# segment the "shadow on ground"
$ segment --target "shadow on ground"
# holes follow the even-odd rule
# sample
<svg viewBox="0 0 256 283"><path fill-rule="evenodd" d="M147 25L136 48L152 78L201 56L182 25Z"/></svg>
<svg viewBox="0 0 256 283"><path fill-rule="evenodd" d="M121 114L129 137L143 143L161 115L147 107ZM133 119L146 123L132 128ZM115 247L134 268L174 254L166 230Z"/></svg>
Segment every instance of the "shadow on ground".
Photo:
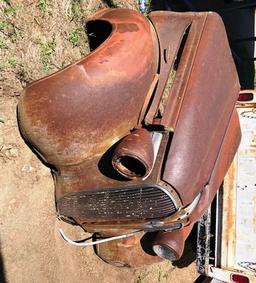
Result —
<svg viewBox="0 0 256 283"><path fill-rule="evenodd" d="M0 282L2 283L6 283L5 274L4 264L1 252L1 244L0 246Z"/></svg>

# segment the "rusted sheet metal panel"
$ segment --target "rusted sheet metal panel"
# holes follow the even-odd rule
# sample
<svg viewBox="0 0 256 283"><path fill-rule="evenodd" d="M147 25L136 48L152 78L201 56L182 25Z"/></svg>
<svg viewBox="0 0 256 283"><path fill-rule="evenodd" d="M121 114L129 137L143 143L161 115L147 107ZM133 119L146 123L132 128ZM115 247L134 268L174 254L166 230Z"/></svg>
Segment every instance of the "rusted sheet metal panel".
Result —
<svg viewBox="0 0 256 283"><path fill-rule="evenodd" d="M149 109L146 115L145 120L145 124L152 124L154 122L154 118L158 115L157 111L162 107L166 108L166 102L164 102L169 95L170 89L166 88L167 81L171 71L175 68L174 63L178 55L178 52L184 36L188 27L190 26L192 22L195 17L196 13L178 13L162 11L157 11L149 14L149 18L152 22L157 32L159 42L160 54L160 59L159 64L160 74L158 84L152 101ZM199 15L199 19L204 19L207 14L206 13Z"/></svg>
<svg viewBox="0 0 256 283"><path fill-rule="evenodd" d="M150 15L156 31L148 19L134 11L119 9L105 9L94 16L91 20L110 25L113 31L93 52L70 66L48 77L33 83L24 90L18 107L20 126L25 138L40 152L47 161L55 166L56 201L58 210L63 216L75 219L79 224L96 229L131 227L135 229L153 227L148 221L155 217L161 226L187 222L190 214L199 201L200 192L207 191L206 197L201 199L200 208L208 203L209 190L207 186L211 176L218 155L223 154L221 147L229 123L234 124L230 119L238 93L239 83L227 42L224 27L218 15L213 13L194 13L152 12ZM177 125L174 134L160 128L162 137L152 164L152 152L144 164L146 168L145 175L128 180L117 174L112 165L116 165L114 149L119 150L121 145L139 131L154 131L155 125L146 129L138 129L129 136L134 127L141 128L144 124L138 125L138 120L146 109L145 104L158 78L159 49L161 54L161 62L166 60L163 78L167 79L166 75L172 66L184 33L191 21L195 21L189 32L182 56L186 61L181 64L184 75L174 77L180 87L184 81L190 91L174 88L184 95ZM164 39L162 33L168 33L166 18L169 24L172 18L180 34L175 34L173 30L168 39ZM129 152L139 160L144 159L135 138ZM151 205L152 194L159 196L159 204L163 193L163 206ZM128 211L137 208L141 196L147 204L137 211ZM129 198L125 209L121 209L126 200L124 196L130 196L136 192L137 199ZM211 90L205 88L206 80L202 73L207 73L208 82L211 78ZM221 51L216 51L216 38L222 47ZM161 37L159 48L156 33L159 29ZM110 189L120 191L116 195L108 193ZM225 81L219 77L226 68ZM227 135L228 140L233 138L232 132ZM235 147L226 151L232 155ZM172 209L167 209L167 203L172 203ZM164 84L159 77L158 87ZM156 213L147 213L150 208ZM149 140L149 151L153 150ZM218 182L222 174L215 177ZM136 221L132 220L132 215L136 216ZM121 222L119 215L125 217ZM169 105L164 112L168 113ZM166 212L163 216L159 211ZM92 218L92 211L96 212ZM232 81L232 85L226 82ZM100 205L96 202L100 199Z"/></svg>
<svg viewBox="0 0 256 283"><path fill-rule="evenodd" d="M236 110L234 110L231 121L222 144L221 148L213 170L211 178L208 184L203 191L201 195L198 203L189 216L190 225L187 226L176 231L163 233L160 232L156 239L156 247L155 251L159 256L164 257L169 259L174 258L178 259L181 255L183 251L184 246L184 242L188 236L192 228L194 223L198 221L198 218L202 216L214 198L215 195L222 182L235 154L237 148L239 144L241 137L240 127Z"/></svg>
<svg viewBox="0 0 256 283"><path fill-rule="evenodd" d="M18 111L21 129L26 139L30 141L40 152L49 163L53 164L58 168L62 166L80 164L85 160L104 153L111 145L126 135L137 125L140 112L147 93L157 73L158 61L158 48L157 37L151 24L144 16L135 11L126 9L105 9L95 15L88 24L97 21L98 25L93 32L103 32L97 36L100 46L77 62L52 75L32 83L24 90L19 103ZM105 42L100 41L105 37Z"/></svg>
<svg viewBox="0 0 256 283"><path fill-rule="evenodd" d="M234 110L231 121L226 134L220 151L217 159L215 165L211 178L209 182L203 191L199 202L197 206L191 214L190 217L190 221L195 222L202 216L213 200L215 196L217 191L222 183L226 173L231 164L241 139L241 134L239 122L238 117L236 110Z"/></svg>
<svg viewBox="0 0 256 283"><path fill-rule="evenodd" d="M242 139L235 159L225 179L224 186L223 221L222 225L223 229L222 236L222 267L231 270L233 269L243 271L247 273L256 275L256 192L256 100L254 94L254 101L240 103L237 105L242 133Z"/></svg>
<svg viewBox="0 0 256 283"><path fill-rule="evenodd" d="M119 267L136 267L136 268L147 265L156 263L162 261L163 259L157 256L152 252L150 254L149 247L155 236L148 234L142 236L141 235L137 235L131 238L124 239L108 242L96 246L96 251L97 255L106 262L107 262ZM149 253L146 253L145 250L148 251Z"/></svg>
<svg viewBox="0 0 256 283"><path fill-rule="evenodd" d="M200 191L202 191L209 181L213 168L232 114L240 89L239 82L236 70L228 43L223 23L220 17L216 14L212 13L208 13L205 22L201 23L201 36L196 45L192 46L187 49L185 44L184 52L192 52L193 48L196 49L194 61L191 62L192 68L189 64L181 67L185 69L183 77L175 78L173 88L176 82L183 87L175 95L183 93L184 97L182 103L167 159L162 179L172 185L179 193L184 204L190 203ZM165 126L168 128L169 118L168 110L162 120L166 122ZM170 100L171 102L173 92L170 92ZM189 78L183 80L184 76Z"/></svg>
<svg viewBox="0 0 256 283"><path fill-rule="evenodd" d="M176 71L176 74L173 74L174 79L172 84L167 90L169 93L164 103L162 112L162 116L159 123L168 129L174 131L177 123L178 117L186 91L187 85L189 81L191 74L192 69L193 69L199 45L201 41L202 34L209 32L205 27L205 22L213 15L210 13L186 13L184 14L178 13L171 16L172 21L169 25L173 25L172 22L176 23L183 23L183 36L180 40L179 50L176 50L176 66L173 66L174 71ZM166 20L165 30L161 31L165 36L169 35L169 28ZM168 53L169 50L167 48L167 56L172 55L172 51ZM157 16L162 16L162 12L157 12L160 14Z"/></svg>
<svg viewBox="0 0 256 283"><path fill-rule="evenodd" d="M67 219L71 219L90 232L97 232L102 236L119 235L128 231L141 230L146 233L158 230L172 230L187 226L176 234L183 234L183 240L177 253L180 255L188 231L210 203L233 157L240 139L239 125L234 107L239 91L239 82L227 41L223 24L216 13L163 13L168 18L175 17L179 33L173 33L167 40L163 39L157 42L157 32L167 32L167 26L161 30L164 24L164 17L155 17L159 22L154 29L148 19L136 12L124 9L105 9L94 16L91 20L111 27L111 31L94 51L79 61L48 77L35 82L26 88L21 97L18 109L19 122L24 137L47 161L55 166L56 205L59 213ZM102 246L99 256L112 263L117 261L132 266L131 257L138 257L133 263L139 265L147 261L147 256L138 256L142 251L137 243L130 240L123 240ZM167 93L163 87L169 84L168 75L171 71L183 35L186 29L189 33L182 55L181 68L174 79L174 92ZM136 176L119 166L118 158L125 153L140 161L145 172ZM159 119L161 127L157 124L148 124L141 120L155 101L150 95L156 87L157 110L163 109L162 117L153 117ZM163 72L159 74L159 49L162 62L166 61ZM191 22L191 17L197 22L187 30ZM148 147L143 146L146 140ZM171 127L175 131L170 134Z"/></svg>

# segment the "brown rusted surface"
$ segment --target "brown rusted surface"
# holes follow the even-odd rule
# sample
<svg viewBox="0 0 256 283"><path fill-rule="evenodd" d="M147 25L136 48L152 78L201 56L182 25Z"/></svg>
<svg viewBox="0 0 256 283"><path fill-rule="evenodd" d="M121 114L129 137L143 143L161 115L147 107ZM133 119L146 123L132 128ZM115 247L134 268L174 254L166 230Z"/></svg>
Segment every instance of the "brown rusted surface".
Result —
<svg viewBox="0 0 256 283"><path fill-rule="evenodd" d="M171 71L174 67L174 63L183 37L188 27L191 23L195 13L186 13L183 15L180 13L173 13L162 11L157 12L152 12L149 14L149 18L157 31L159 42L160 54L159 69L160 75L158 83L152 102L148 111L145 118L145 122L148 124L152 124L155 117L158 113L157 112L160 103L164 93L164 89Z"/></svg>
<svg viewBox="0 0 256 283"><path fill-rule="evenodd" d="M224 139L219 155L215 164L214 168L209 184L205 187L198 205L194 210L189 217L191 224L181 229L170 232L159 232L159 233L153 245L155 251L158 255L171 260L178 260L181 256L183 252L184 248L185 241L189 235L192 229L194 224L203 214L209 206L215 196L218 189L223 181L225 175L233 159L235 153L240 142L241 135L238 117L236 110L235 110L232 115L231 121ZM232 228L232 223L228 227Z"/></svg>
<svg viewBox="0 0 256 283"><path fill-rule="evenodd" d="M190 203L209 181L217 157L239 93L239 81L235 67L228 44L223 23L218 15L213 13L208 13L198 46L194 46L197 50L191 70L188 67L189 77L186 83L185 91L183 100L176 125L163 176L163 180L172 185L178 192L184 204ZM161 122L168 127L173 127L169 118L177 117L175 115L169 116L169 111ZM183 84L183 80L181 80L178 84Z"/></svg>
<svg viewBox="0 0 256 283"><path fill-rule="evenodd" d="M201 199L200 199L199 203L195 209L191 214L189 218L191 222L196 222L203 214L209 206L214 198L216 193L224 179L225 175L229 168L235 155L241 139L241 133L239 121L238 116L236 110L234 110L230 123L225 136L219 153L213 169L209 183L205 187L202 193Z"/></svg>
<svg viewBox="0 0 256 283"><path fill-rule="evenodd" d="M127 136L118 144L113 155L112 163L114 168L122 175L129 178L142 177L148 175L152 168L154 160L154 152L151 135L146 129L141 128L141 129L136 130Z"/></svg>
<svg viewBox="0 0 256 283"><path fill-rule="evenodd" d="M173 261L180 259L183 253L185 244L185 241L189 235L193 227L193 224L191 224L189 225L177 230L168 232L169 231L165 232L162 231L158 233L154 242L153 243L153 249L156 253L159 256L166 259Z"/></svg>
<svg viewBox="0 0 256 283"><path fill-rule="evenodd" d="M161 124L165 126L168 130L169 129L175 130L179 113L182 105L183 100L186 95L188 84L191 78L191 74L198 55L202 57L201 51L199 48L203 35L208 32L205 25L207 21L211 14L207 13L188 13L187 17L190 17L191 23L187 30L187 34L184 36L183 45L179 48L183 48L181 56L179 60L174 82L169 94L165 109L166 109L162 116L161 120ZM207 55L203 58L209 63L207 65L212 63ZM206 50L211 53L211 47ZM177 19L178 20L181 15L179 13Z"/></svg>
<svg viewBox="0 0 256 283"><path fill-rule="evenodd" d="M148 265L162 261L160 257L156 256L152 250L147 251L143 249L141 242L144 242L143 239L145 236L138 235L133 237L114 241L107 242L96 246L96 251L97 255L106 262L114 265L120 267L140 267ZM144 249L150 248L150 243L154 238L150 237L144 241L146 241Z"/></svg>
<svg viewBox="0 0 256 283"><path fill-rule="evenodd" d="M104 153L111 145L127 134L137 125L138 119L145 97L156 74L158 61L158 50L157 41L154 30L147 19L136 11L124 9L105 9L94 16L91 21L100 21L105 25L111 25L112 31L106 40L95 50L79 61L56 73L33 83L26 88L21 96L18 109L20 126L26 138L41 154L47 161L57 167L78 164L85 160Z"/></svg>
<svg viewBox="0 0 256 283"><path fill-rule="evenodd" d="M25 137L48 162L54 164L57 169L54 173L55 178L57 207L61 213L61 206L69 207L68 201L74 201L75 193L79 199L85 199L87 192L121 187L138 186L142 184L147 187L157 185L170 194L177 209L192 202L194 198L203 188L200 183L207 183L209 176L201 170L203 166L209 175L212 169L210 161L215 160L224 134L220 120L228 122L233 106L233 100L236 95L237 82L226 41L224 30L217 15L206 13L196 13L181 14L166 12L162 14L158 12L151 13L151 17L160 38L161 62L166 61L166 65L160 64L160 75L155 96L164 85L172 66L184 33L193 19L196 23L191 26L192 36L189 32L182 56L188 60L186 53L191 53L194 48L199 51L195 60L201 63L193 63L193 68L201 64L203 68L209 68L209 75L216 84L206 95L198 88L205 83L205 78L200 76L199 72L192 72L190 67L184 69L189 82L194 81L190 93L186 92L183 101L176 130L171 137L168 132L163 132L163 137L152 172L146 179L126 180L113 169L111 162L114 150L118 151L114 144L131 131L134 127L138 127L138 121L145 110L145 101L149 101L150 95L158 78L157 72L158 56L156 38L151 25L143 16L133 11L105 9L96 14L92 20L108 21L112 27L112 33L97 49L83 59L59 72L32 84L23 92L19 106L19 117L21 129ZM104 219L100 218L89 219L75 210L69 216L65 208L65 217L72 217L84 227L88 226L95 230L98 225L107 229L114 227L121 229L122 225L137 228L143 228L148 219L141 218L133 222L128 219L119 223L114 218ZM215 43L211 40L209 44L200 42L204 47L192 46L194 41L199 41L198 33L215 35L217 29L219 34L216 38L222 42L224 51L215 53L217 63L213 64L206 55L211 54ZM139 142L133 140L129 147L141 161L146 157L145 173L149 172L152 162L152 147L147 136L149 148L143 148L143 139ZM179 222L186 222L184 216L186 212L182 210L161 220L162 225ZM220 80L218 76L223 73L215 73L216 68L225 69L226 64L229 68L229 79L233 79L234 87ZM179 33L175 34L173 30L168 40L163 38L166 28L163 17L173 22ZM174 83L182 84L183 76L176 76ZM204 32L204 21L212 22ZM169 111L169 96L164 113ZM222 91L229 89L222 100ZM145 129L137 130L146 133ZM195 90L199 90L196 98ZM186 64L181 60L182 66ZM222 84L227 86L222 88Z"/></svg>
<svg viewBox="0 0 256 283"><path fill-rule="evenodd" d="M124 189L131 185L141 190L146 187L157 185L171 194L176 204L177 208L183 206L176 191L167 184L161 181L161 170L166 149L168 142L168 135L164 135L160 147L153 169L149 177L144 180L137 178L133 180L126 180L120 179L120 176L116 175L114 169L111 170L111 159L103 162L103 168L109 170L99 170L97 164L101 163L99 159L89 161L78 166L68 166L62 169L62 174L56 178L56 193L57 207L60 214L62 210L64 201L66 207L71 206L73 202L73 195L77 198L78 202L80 197L84 202L85 200L86 192L95 190L95 194L99 190L106 192L106 199L110 202L108 191L115 188L120 187ZM64 216L75 217L75 220L88 231L93 232L97 232L100 226L101 231L114 230L122 231L124 229L145 229L150 221L149 219L142 218L134 220L132 219L124 219L120 220L117 215L112 218L90 218L82 216L83 215L78 216L79 210L73 214L73 207L69 214L64 213ZM166 222L168 224L180 222L186 222L186 219L183 220L179 219L187 213L185 211L181 210L162 220L163 226ZM150 210L150 201L144 209ZM127 205L131 205L128 200ZM160 205L158 209L162 209Z"/></svg>
<svg viewBox="0 0 256 283"><path fill-rule="evenodd" d="M56 176L56 196L57 200L66 195L70 193L76 192L80 192L89 190L94 189L108 188L120 186L124 186L143 184L159 184L161 175L161 170L166 149L168 142L168 136L169 135L165 134L162 140L154 166L152 171L150 175L146 180L136 179L129 180L124 178L113 169L112 162L113 152L112 148L108 151L102 156L98 156L94 158L77 165L61 167L61 174L54 172ZM164 185L169 188L168 184ZM163 186L162 184L159 186Z"/></svg>
<svg viewBox="0 0 256 283"><path fill-rule="evenodd" d="M145 98L145 100L141 110L138 122L138 127L140 127L140 121L146 122L145 121L144 117L147 111L154 92L158 83L159 79L159 74L156 74L154 79Z"/></svg>

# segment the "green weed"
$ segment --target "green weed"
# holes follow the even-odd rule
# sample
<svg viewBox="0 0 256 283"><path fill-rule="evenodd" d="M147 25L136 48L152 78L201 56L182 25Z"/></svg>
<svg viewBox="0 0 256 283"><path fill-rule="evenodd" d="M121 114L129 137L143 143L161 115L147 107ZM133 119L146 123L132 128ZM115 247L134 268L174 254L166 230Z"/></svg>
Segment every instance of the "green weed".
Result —
<svg viewBox="0 0 256 283"><path fill-rule="evenodd" d="M73 47L75 47L79 45L80 38L80 34L82 30L81 28L77 28L73 30L69 35L69 40L71 43Z"/></svg>
<svg viewBox="0 0 256 283"><path fill-rule="evenodd" d="M151 0L146 0L146 6L150 7L151 3Z"/></svg>
<svg viewBox="0 0 256 283"><path fill-rule="evenodd" d="M27 36L26 32L24 30L20 30L19 32L19 36L23 39Z"/></svg>
<svg viewBox="0 0 256 283"><path fill-rule="evenodd" d="M7 46L5 41L2 39L0 39L0 48L5 47Z"/></svg>
<svg viewBox="0 0 256 283"><path fill-rule="evenodd" d="M168 272L165 272L160 269L158 273L158 282L162 282L162 280L165 280L165 283L169 275Z"/></svg>
<svg viewBox="0 0 256 283"><path fill-rule="evenodd" d="M52 12L50 8L50 2L49 4L48 0L38 0L37 6L39 9L42 15L45 16L46 12L48 15L52 15Z"/></svg>
<svg viewBox="0 0 256 283"><path fill-rule="evenodd" d="M71 3L71 7L69 15L69 17L71 21L76 20L80 20L83 14L83 9L82 9L79 1L77 0L73 0Z"/></svg>
<svg viewBox="0 0 256 283"><path fill-rule="evenodd" d="M4 34L13 42L15 42L17 39L17 32L16 34L17 29L13 23L5 22L0 22L0 31L4 32L2 33Z"/></svg>
<svg viewBox="0 0 256 283"><path fill-rule="evenodd" d="M47 0L38 0L38 2L37 6L42 13L45 13L47 9L47 4L48 6Z"/></svg>
<svg viewBox="0 0 256 283"><path fill-rule="evenodd" d="M15 13L16 13L16 8L13 7L10 0L3 0L4 4L4 6L3 11L5 15L11 15Z"/></svg>
<svg viewBox="0 0 256 283"><path fill-rule="evenodd" d="M54 35L52 39L45 42L40 42L40 47L41 51L40 56L40 60L44 70L47 71L49 71L51 63L52 63L52 55L54 54L56 45L55 38L55 36Z"/></svg>
<svg viewBox="0 0 256 283"><path fill-rule="evenodd" d="M12 57L8 59L8 63L13 67L15 68L17 65L17 58L13 57Z"/></svg>
<svg viewBox="0 0 256 283"><path fill-rule="evenodd" d="M6 7L4 9L4 14L8 15L12 15L16 13L16 9L14 7L10 6Z"/></svg>
<svg viewBox="0 0 256 283"><path fill-rule="evenodd" d="M7 29L10 25L8 22L0 22L0 30L3 31Z"/></svg>
<svg viewBox="0 0 256 283"><path fill-rule="evenodd" d="M17 39L17 35L15 34L12 34L11 33L10 38L14 43Z"/></svg>
<svg viewBox="0 0 256 283"><path fill-rule="evenodd" d="M140 274L137 279L137 282L135 283L141 283L145 282L145 278L150 274L148 273L144 273L146 274Z"/></svg>

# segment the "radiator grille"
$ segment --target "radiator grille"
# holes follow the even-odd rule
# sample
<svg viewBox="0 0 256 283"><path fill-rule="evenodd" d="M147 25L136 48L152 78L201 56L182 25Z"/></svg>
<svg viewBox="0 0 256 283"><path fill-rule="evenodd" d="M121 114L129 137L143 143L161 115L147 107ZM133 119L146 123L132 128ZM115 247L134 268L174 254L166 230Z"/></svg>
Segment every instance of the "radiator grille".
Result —
<svg viewBox="0 0 256 283"><path fill-rule="evenodd" d="M151 219L156 219L168 217L176 211L175 205L169 195L164 191L158 187L154 186L146 187L138 186L134 187L121 187L81 192L67 195L59 200L57 204L59 212L61 215L69 217L83 217L93 219Z"/></svg>

